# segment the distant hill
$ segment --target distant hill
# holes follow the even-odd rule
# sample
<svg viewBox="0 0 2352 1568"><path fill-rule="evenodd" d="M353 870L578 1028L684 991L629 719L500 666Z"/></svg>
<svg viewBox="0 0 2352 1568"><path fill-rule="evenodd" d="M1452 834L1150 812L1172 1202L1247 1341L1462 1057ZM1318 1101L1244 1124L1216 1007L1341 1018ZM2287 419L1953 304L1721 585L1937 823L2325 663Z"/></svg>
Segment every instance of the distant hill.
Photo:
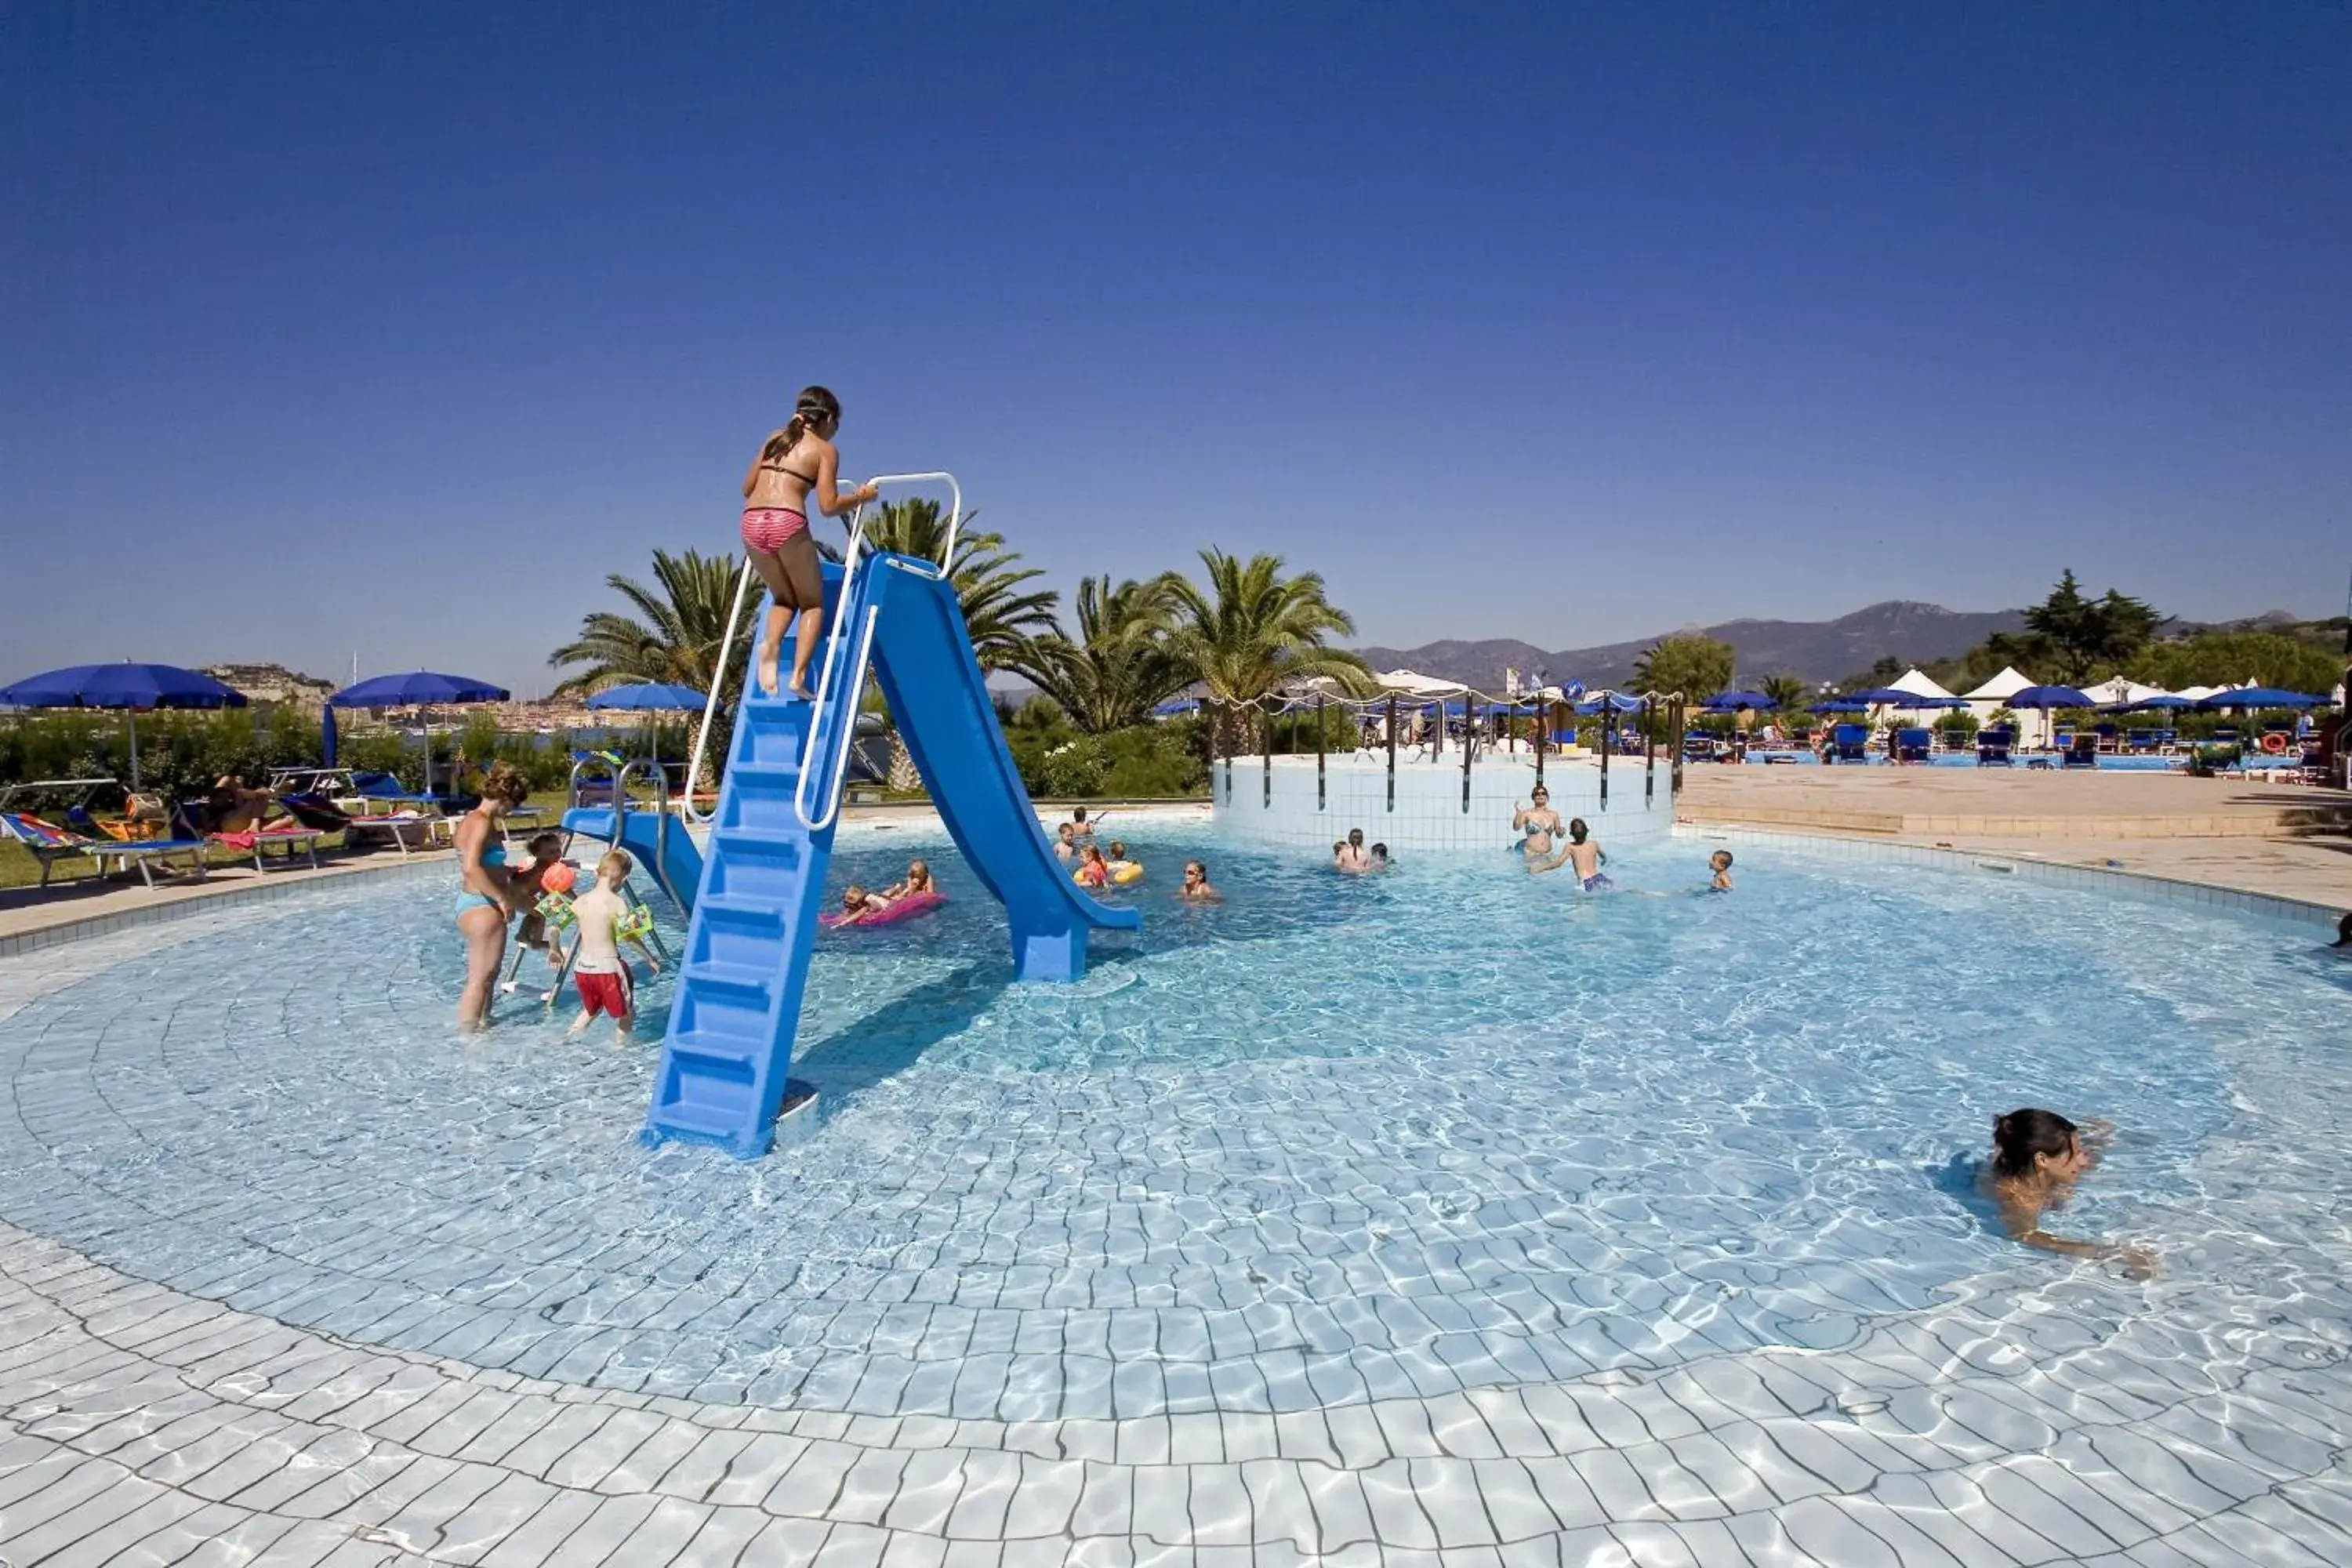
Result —
<svg viewBox="0 0 2352 1568"><path fill-rule="evenodd" d="M1958 612L1922 603L1889 600L1825 623L1746 619L1709 626L1682 628L1727 641L1738 651L1738 679L1745 683L1783 672L1811 682L1842 679L1887 656L1914 664L1959 656L1997 632L2016 633L2023 628L2023 611ZM1631 680L1634 664L1658 637L1633 641L1549 652L1517 640L1441 641L1409 649L1370 647L1356 650L1377 670L1402 668L1490 691L1502 691L1506 668L1517 668L1525 677L1542 669L1554 683L1579 679L1589 687L1619 686Z"/></svg>

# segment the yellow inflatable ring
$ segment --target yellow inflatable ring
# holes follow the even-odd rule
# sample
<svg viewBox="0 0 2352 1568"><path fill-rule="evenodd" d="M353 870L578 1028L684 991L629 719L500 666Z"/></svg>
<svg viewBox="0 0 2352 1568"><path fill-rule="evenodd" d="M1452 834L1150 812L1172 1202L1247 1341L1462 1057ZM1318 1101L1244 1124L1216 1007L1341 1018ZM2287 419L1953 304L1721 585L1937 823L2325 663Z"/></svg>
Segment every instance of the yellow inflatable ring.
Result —
<svg viewBox="0 0 2352 1568"><path fill-rule="evenodd" d="M1146 869L1139 863L1129 862L1112 871L1111 881L1118 885L1128 885L1142 879Z"/></svg>

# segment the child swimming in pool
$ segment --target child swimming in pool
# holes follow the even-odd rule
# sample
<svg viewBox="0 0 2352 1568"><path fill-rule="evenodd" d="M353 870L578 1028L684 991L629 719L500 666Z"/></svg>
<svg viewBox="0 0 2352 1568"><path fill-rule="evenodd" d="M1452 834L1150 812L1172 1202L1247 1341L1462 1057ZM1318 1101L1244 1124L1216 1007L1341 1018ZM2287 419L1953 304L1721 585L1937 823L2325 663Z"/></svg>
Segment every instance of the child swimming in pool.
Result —
<svg viewBox="0 0 2352 1568"><path fill-rule="evenodd" d="M1606 860L1605 853L1596 840L1589 838L1589 827L1581 817L1570 819L1568 827L1570 842L1549 858L1528 862L1530 875L1553 870L1564 865L1571 867L1583 890L1590 892L1603 890L1613 886L1612 879L1599 868Z"/></svg>
<svg viewBox="0 0 2352 1568"><path fill-rule="evenodd" d="M1351 827L1345 840L1335 845L1335 868L1344 873L1360 874L1372 870L1371 860L1366 848L1363 829Z"/></svg>
<svg viewBox="0 0 2352 1568"><path fill-rule="evenodd" d="M1113 840L1110 845L1106 868L1109 878L1113 882L1121 883L1139 879L1143 873L1143 867L1129 858L1126 846L1123 841Z"/></svg>
<svg viewBox="0 0 2352 1568"><path fill-rule="evenodd" d="M1708 891L1727 892L1735 889L1729 870L1734 862L1734 857L1729 850L1717 850L1710 858L1711 879Z"/></svg>
<svg viewBox="0 0 2352 1568"><path fill-rule="evenodd" d="M1101 847L1089 842L1082 850L1083 858L1074 874L1074 879L1081 885L1099 889L1108 884L1109 874Z"/></svg>
<svg viewBox="0 0 2352 1568"><path fill-rule="evenodd" d="M1075 859L1078 852L1074 826L1068 822L1059 825L1057 837L1053 848L1058 859L1066 864Z"/></svg>
<svg viewBox="0 0 2352 1568"><path fill-rule="evenodd" d="M845 889L838 925L843 926L856 925L888 910L891 905L888 900L860 885L854 883Z"/></svg>
<svg viewBox="0 0 2352 1568"><path fill-rule="evenodd" d="M1995 1119L1992 1154L1980 1177L1981 1186L1997 1205L2003 1226L2012 1240L2060 1255L2117 1260L2131 1278L2147 1279L2158 1271L2157 1258L2147 1249L2069 1240L2053 1236L2041 1226L2044 1212L2062 1207L2113 1131L2111 1124L2095 1121L2083 1129L2055 1112L2025 1107Z"/></svg>
<svg viewBox="0 0 2352 1568"><path fill-rule="evenodd" d="M2352 912L2347 912L2339 922L2337 942L2331 944L2331 948L2344 953L2352 953Z"/></svg>
<svg viewBox="0 0 2352 1568"><path fill-rule="evenodd" d="M879 896L887 902L895 902L911 895L935 893L936 889L926 861L919 858L910 861L906 879L895 885Z"/></svg>
<svg viewBox="0 0 2352 1568"><path fill-rule="evenodd" d="M1183 881L1178 891L1179 898L1188 901L1215 901L1221 900L1222 895L1209 881L1204 863L1196 859L1187 861L1183 868Z"/></svg>

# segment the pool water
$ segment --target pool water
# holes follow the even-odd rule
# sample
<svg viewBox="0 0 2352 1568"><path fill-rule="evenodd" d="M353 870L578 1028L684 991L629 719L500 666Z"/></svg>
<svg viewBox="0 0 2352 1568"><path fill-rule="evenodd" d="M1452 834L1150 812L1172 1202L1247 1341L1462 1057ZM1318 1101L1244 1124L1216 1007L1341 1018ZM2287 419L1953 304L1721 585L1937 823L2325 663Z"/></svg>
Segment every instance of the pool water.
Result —
<svg viewBox="0 0 2352 1568"><path fill-rule="evenodd" d="M938 915L819 941L794 1071L822 1091L812 1132L758 1163L635 1142L656 1052L509 997L492 1033L467 1042L449 1026L462 963L442 880L404 876L306 895L146 952L29 1004L0 1026L0 1215L143 1277L312 1329L583 1384L843 1412L1028 1419L1296 1410L1566 1378L1780 1345L1834 1352L1885 1321L1957 1299L2113 1348L2097 1373L2120 1387L2173 1387L2178 1367L2282 1369L2347 1404L2352 1091L2341 1025L2352 976L2306 930L2021 882L1742 847L1735 894L1705 896L1706 841L1652 840L1613 862L1615 894L1457 858L1361 879L1222 847L1204 830L1137 825L1143 932L1096 940L1093 971L1076 986L1012 986L1001 912L940 839L845 837L831 883L888 881L911 852L929 857L950 901ZM2121 1139L2053 1229L2153 1246L2166 1271L2149 1285L2021 1250L1991 1233L1969 1176L1995 1113L2029 1103L2114 1121ZM1225 903L1184 908L1169 893L1188 854L1207 858ZM670 995L667 977L638 993L655 1035Z"/></svg>

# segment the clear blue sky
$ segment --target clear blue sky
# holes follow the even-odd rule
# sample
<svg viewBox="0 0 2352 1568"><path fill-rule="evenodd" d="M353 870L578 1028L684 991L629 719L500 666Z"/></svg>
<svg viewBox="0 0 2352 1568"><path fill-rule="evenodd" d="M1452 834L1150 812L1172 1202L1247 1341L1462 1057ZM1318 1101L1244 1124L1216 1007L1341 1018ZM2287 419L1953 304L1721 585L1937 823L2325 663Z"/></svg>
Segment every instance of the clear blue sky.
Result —
<svg viewBox="0 0 2352 1568"><path fill-rule="evenodd" d="M328 675L425 665L542 688L545 655L656 544L732 550L740 472L804 381L841 393L850 469L954 468L985 517L1066 588L1083 572L1145 575L1214 543L1322 571L1369 642L1511 635L1559 648L1749 614L1815 618L1896 595L1985 609L2036 598L2065 565L2194 617L2341 609L2352 538L2352 10L2341 5L140 5L19 0L0 23L0 679L83 658L278 659Z"/></svg>

